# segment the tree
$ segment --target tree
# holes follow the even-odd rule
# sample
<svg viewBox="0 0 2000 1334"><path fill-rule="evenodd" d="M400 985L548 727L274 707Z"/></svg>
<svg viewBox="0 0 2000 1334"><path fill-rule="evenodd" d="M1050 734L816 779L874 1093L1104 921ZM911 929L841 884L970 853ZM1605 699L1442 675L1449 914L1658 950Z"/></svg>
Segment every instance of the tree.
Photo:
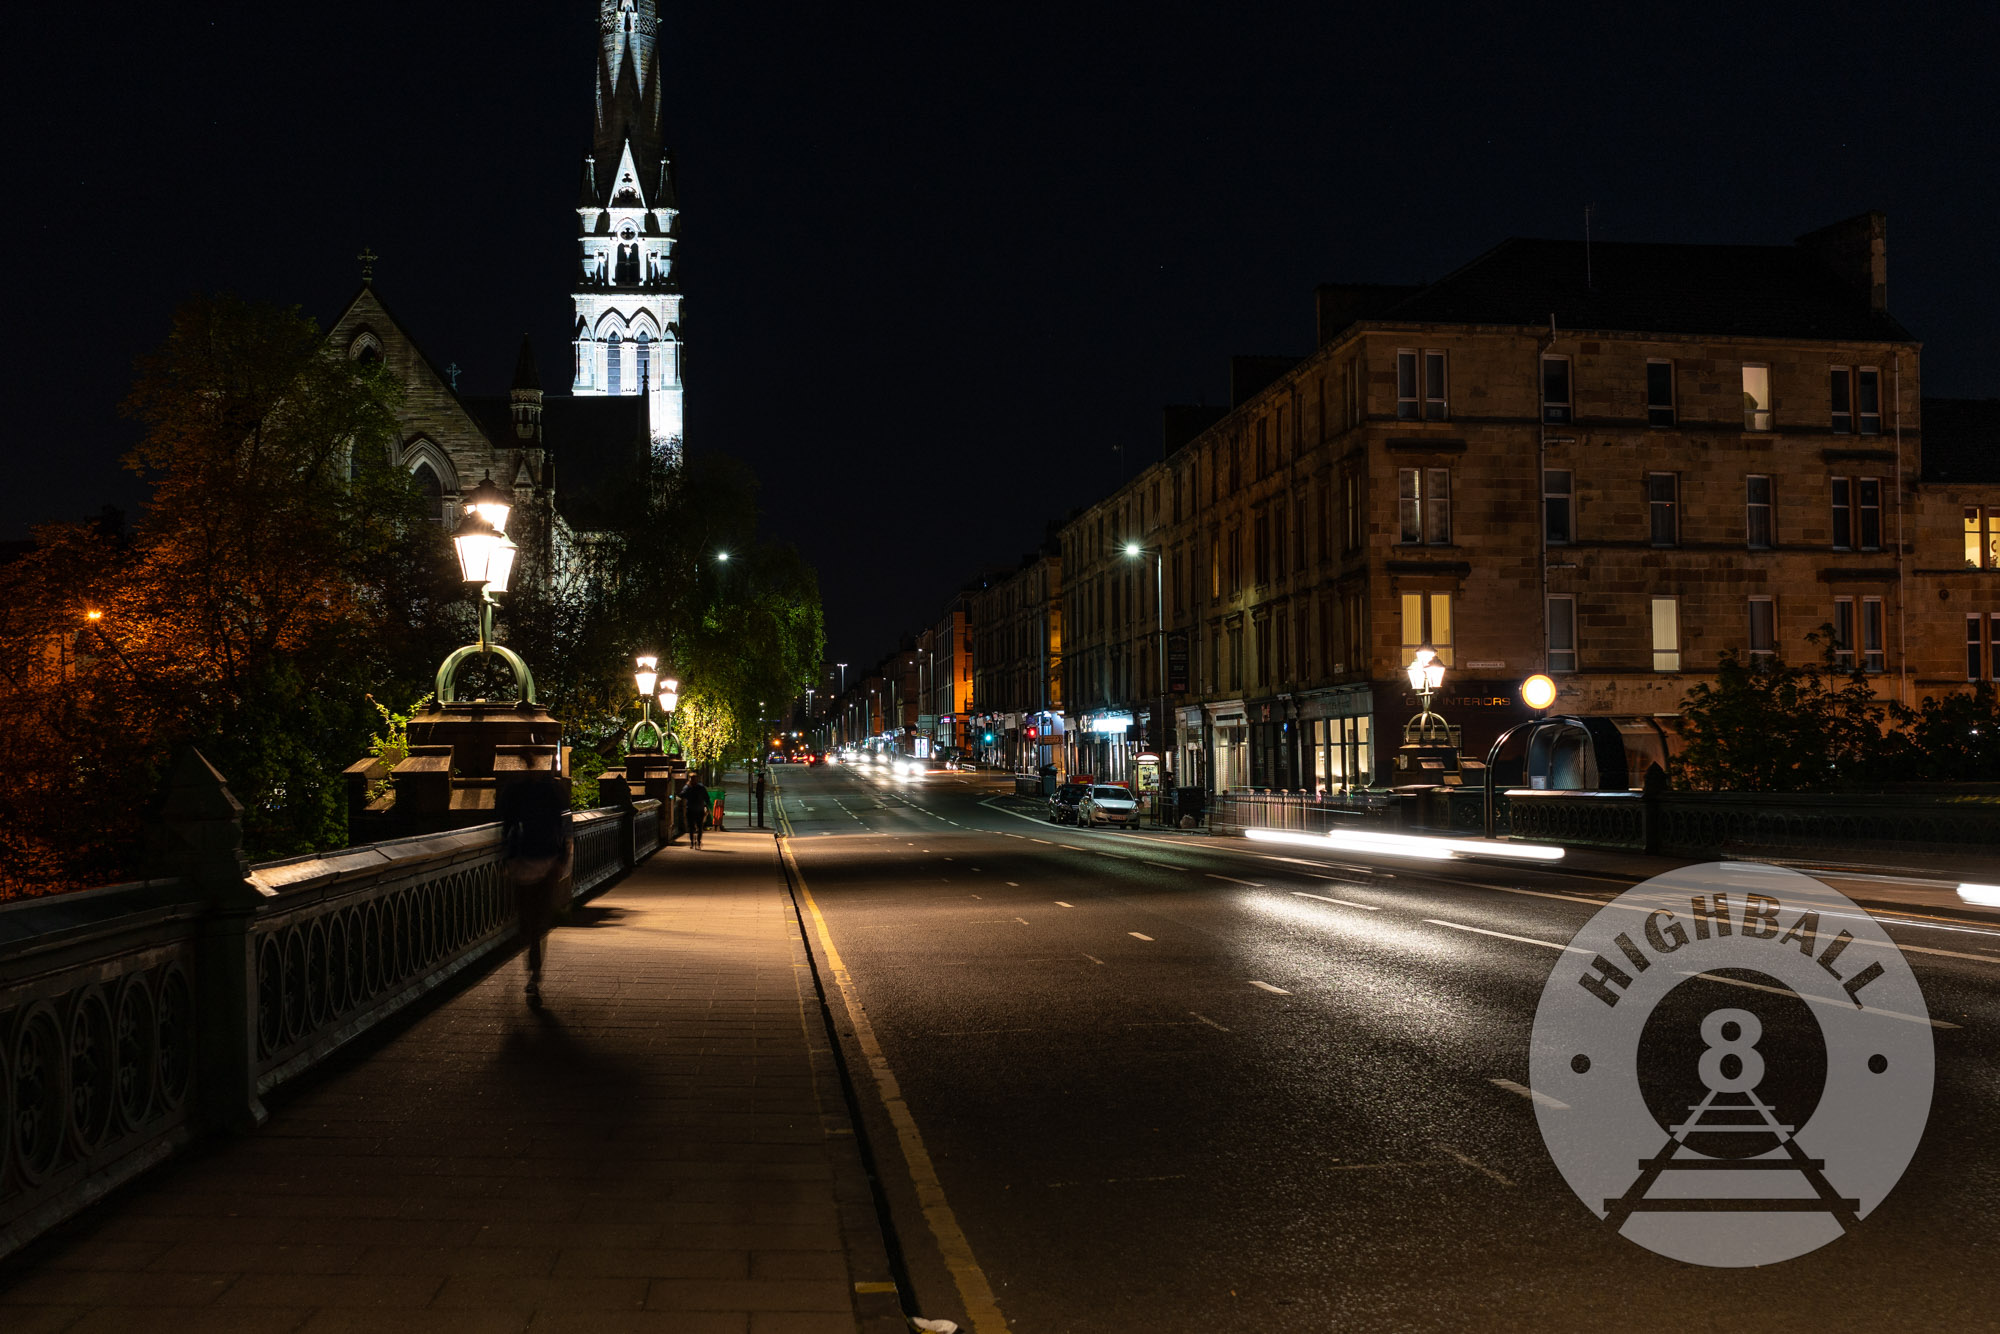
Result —
<svg viewBox="0 0 2000 1334"><path fill-rule="evenodd" d="M793 549L758 541L754 479L742 465L718 456L698 454L671 472L640 464L591 501L604 534L591 547L589 577L515 598L504 618L509 641L535 664L545 703L583 745L609 750L636 714L630 674L636 652L658 653L663 673L683 682L678 730L684 741L699 735L697 764L717 763L756 745L759 702L780 709L815 680L823 648L823 624L816 576Z"/></svg>
<svg viewBox="0 0 2000 1334"><path fill-rule="evenodd" d="M1780 792L1807 792L1858 788L1878 784L1895 773L1902 742L1884 727L1901 719L1900 707L1878 698L1867 675L1838 663L1829 626L1806 637L1809 644L1822 649L1820 662L1791 666L1772 656L1745 662L1733 650L1720 656L1716 681L1696 683L1682 700L1683 751L1672 762L1676 787L1698 790Z"/></svg>
<svg viewBox="0 0 2000 1334"><path fill-rule="evenodd" d="M246 843L252 856L288 855L344 842L345 811L336 776L368 747L371 687L413 699L448 630L437 610L458 592L449 582L441 540L407 474L394 464L396 385L380 370L338 356L299 312L220 297L192 300L176 312L165 344L142 362L126 408L146 429L128 464L152 481L152 494L129 545L72 525L39 530L37 552L0 573L0 651L19 683L4 705L12 771L37 777L4 798L12 841L0 841L0 884L24 892L69 887L136 870L146 799L174 748L191 740L205 749L245 804Z"/></svg>

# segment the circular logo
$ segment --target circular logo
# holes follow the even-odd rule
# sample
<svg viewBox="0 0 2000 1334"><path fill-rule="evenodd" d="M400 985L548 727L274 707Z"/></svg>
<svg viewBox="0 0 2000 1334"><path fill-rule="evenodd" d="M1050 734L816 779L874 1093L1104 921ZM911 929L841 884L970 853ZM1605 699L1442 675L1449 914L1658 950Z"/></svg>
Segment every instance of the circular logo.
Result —
<svg viewBox="0 0 2000 1334"><path fill-rule="evenodd" d="M1844 895L1798 872L1755 862L1687 866L1632 887L1601 909L1574 937L1543 990L1531 1039L1530 1074L1539 1129L1558 1170L1585 1205L1629 1240L1678 1261L1728 1267L1772 1264L1813 1251L1859 1224L1894 1187L1916 1149L1928 1117L1934 1076L1932 1025L1917 980L1886 931Z"/></svg>

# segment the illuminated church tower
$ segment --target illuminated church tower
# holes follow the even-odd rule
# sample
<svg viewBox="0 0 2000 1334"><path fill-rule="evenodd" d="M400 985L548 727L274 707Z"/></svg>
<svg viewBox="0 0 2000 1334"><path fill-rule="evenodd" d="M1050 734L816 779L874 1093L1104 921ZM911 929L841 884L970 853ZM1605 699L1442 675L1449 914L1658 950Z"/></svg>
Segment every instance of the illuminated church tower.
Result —
<svg viewBox="0 0 2000 1334"><path fill-rule="evenodd" d="M578 211L580 222L580 266L575 297L575 396L647 395L653 455L664 465L678 465L682 449L683 399L679 285L672 268L677 231L672 159L664 147L656 0L600 0L600 46L593 153L584 160Z"/></svg>

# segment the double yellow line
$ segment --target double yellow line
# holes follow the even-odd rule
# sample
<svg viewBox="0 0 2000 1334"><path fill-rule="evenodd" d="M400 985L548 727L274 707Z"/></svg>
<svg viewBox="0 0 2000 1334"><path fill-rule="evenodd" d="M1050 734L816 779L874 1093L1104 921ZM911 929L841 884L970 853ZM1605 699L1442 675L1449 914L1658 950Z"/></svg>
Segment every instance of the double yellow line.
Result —
<svg viewBox="0 0 2000 1334"><path fill-rule="evenodd" d="M895 1132L924 1217L955 1284L974 1334L1007 1334L1008 1327L991 1286L949 1204L933 1160L926 1147L894 1073L858 997L851 975L832 939L826 920L812 895L791 846L793 830L778 801L779 849L811 922L831 974L842 995L854 1034Z"/></svg>

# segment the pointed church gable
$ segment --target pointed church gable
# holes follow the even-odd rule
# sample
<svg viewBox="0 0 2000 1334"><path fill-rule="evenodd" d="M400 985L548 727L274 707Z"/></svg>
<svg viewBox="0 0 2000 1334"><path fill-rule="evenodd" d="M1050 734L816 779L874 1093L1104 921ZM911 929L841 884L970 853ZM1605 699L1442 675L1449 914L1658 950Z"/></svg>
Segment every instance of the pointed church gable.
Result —
<svg viewBox="0 0 2000 1334"><path fill-rule="evenodd" d="M433 468L443 486L451 492L500 467L498 444L512 444L511 440L495 441L409 334L384 305L371 286L364 286L334 323L328 335L328 345L356 356L356 348L372 345L401 382L404 397L396 412L404 445L398 463L414 469L419 461L433 455ZM424 448L411 447L420 440Z"/></svg>

